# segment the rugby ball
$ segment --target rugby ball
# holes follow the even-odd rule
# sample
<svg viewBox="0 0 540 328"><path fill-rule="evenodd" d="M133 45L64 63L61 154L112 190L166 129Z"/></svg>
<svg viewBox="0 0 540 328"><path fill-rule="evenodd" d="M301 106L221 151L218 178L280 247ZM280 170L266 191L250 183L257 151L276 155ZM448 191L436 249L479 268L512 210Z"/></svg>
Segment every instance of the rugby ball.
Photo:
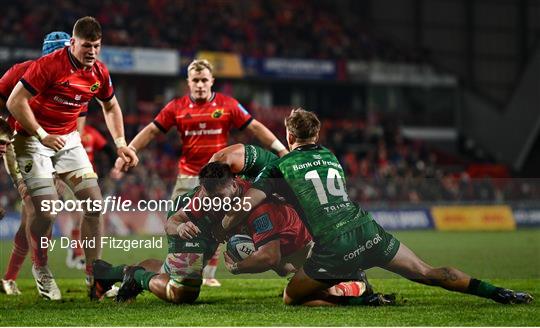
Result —
<svg viewBox="0 0 540 328"><path fill-rule="evenodd" d="M251 237L247 235L242 235L238 234L232 236L228 241L226 247L227 254L236 262L240 261L246 258L255 252L255 246Z"/></svg>

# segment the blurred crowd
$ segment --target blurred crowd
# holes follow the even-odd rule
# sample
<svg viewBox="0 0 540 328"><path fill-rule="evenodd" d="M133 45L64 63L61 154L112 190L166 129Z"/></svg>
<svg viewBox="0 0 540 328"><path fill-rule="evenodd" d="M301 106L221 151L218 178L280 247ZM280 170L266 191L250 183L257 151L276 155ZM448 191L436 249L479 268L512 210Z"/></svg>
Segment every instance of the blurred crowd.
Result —
<svg viewBox="0 0 540 328"><path fill-rule="evenodd" d="M395 43L370 30L362 3L353 0L337 1L323 0L315 2L304 0L210 0L202 1L180 0L116 0L94 1L54 0L45 2L37 0L9 0L0 17L3 45L35 47L41 43L43 35L53 30L63 30L69 32L76 19L86 15L93 15L102 23L104 34L103 40L105 45L171 48L191 53L201 50L227 51L253 57L282 57L336 59L379 59L397 62L419 60L420 55L398 47Z"/></svg>
<svg viewBox="0 0 540 328"><path fill-rule="evenodd" d="M379 121L323 119L320 143L334 151L344 168L347 175L348 188L351 198L369 207L386 206L413 206L430 203L497 203L507 201L533 201L540 198L540 181L511 178L505 166L491 164L474 166L462 159L449 156L423 142L404 138L398 125L391 121ZM177 162L181 149L176 131L170 131L167 135L161 134L144 150L138 154L141 161L138 166L119 180L112 179L109 173L115 159L112 152L103 151L96 154L96 166L104 196L111 195L134 201L143 199L148 200L168 199L177 176ZM291 108L252 108L253 115L279 136L284 136L283 119L289 112ZM0 206L11 208L18 203L18 196L7 174L0 174ZM128 115L126 117L126 135L131 138L152 120L144 115ZM88 121L110 139L101 116L96 115ZM161 107L156 103L140 102L140 112L157 112ZM231 142L257 143L238 131L232 135Z"/></svg>

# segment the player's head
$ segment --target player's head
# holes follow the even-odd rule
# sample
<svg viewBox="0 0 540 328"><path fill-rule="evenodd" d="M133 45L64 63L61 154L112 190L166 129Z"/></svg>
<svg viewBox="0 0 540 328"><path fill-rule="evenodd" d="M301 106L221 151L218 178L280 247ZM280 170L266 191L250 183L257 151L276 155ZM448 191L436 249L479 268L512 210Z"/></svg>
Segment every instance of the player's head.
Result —
<svg viewBox="0 0 540 328"><path fill-rule="evenodd" d="M205 165L201 170L199 174L200 183L209 197L230 198L234 197L237 193L238 187L234 179L235 177L230 168L227 164L217 162L213 162Z"/></svg>
<svg viewBox="0 0 540 328"><path fill-rule="evenodd" d="M4 156L7 150L7 145L11 144L13 136L13 132L6 120L0 117L0 157Z"/></svg>
<svg viewBox="0 0 540 328"><path fill-rule="evenodd" d="M319 135L321 124L315 113L299 108L292 110L289 116L285 118L285 125L287 133L287 139L290 149L293 144L308 144L317 142Z"/></svg>
<svg viewBox="0 0 540 328"><path fill-rule="evenodd" d="M196 101L205 101L210 98L212 93L211 89L213 85L214 81L213 72L213 67L207 60L203 59L197 59L192 61L188 67L188 75L187 79L191 97Z"/></svg>
<svg viewBox="0 0 540 328"><path fill-rule="evenodd" d="M93 66L97 59L101 48L101 42L102 32L100 23L93 17L87 16L77 20L73 28L73 36L70 41L72 55L85 67L89 67Z"/></svg>
<svg viewBox="0 0 540 328"><path fill-rule="evenodd" d="M46 35L43 42L42 55L46 55L51 53L58 49L60 49L70 45L71 36L67 33L60 31L55 31Z"/></svg>

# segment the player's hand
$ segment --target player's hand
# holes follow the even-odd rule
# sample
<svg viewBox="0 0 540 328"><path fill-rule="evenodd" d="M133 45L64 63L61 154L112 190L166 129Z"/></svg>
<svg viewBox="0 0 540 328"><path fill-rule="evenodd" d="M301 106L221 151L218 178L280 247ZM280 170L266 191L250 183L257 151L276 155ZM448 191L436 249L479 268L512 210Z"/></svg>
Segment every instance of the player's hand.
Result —
<svg viewBox="0 0 540 328"><path fill-rule="evenodd" d="M124 146L117 149L117 155L123 160L124 160L125 164L124 166L128 165L127 166L126 170L132 167L134 167L138 164L139 160L134 150L126 146Z"/></svg>
<svg viewBox="0 0 540 328"><path fill-rule="evenodd" d="M180 223L177 228L178 235L183 239L186 240L190 240L197 236L201 233L201 231L193 222L189 221L188 222Z"/></svg>
<svg viewBox="0 0 540 328"><path fill-rule="evenodd" d="M0 219L1 221L4 217L6 213L6 211L2 208L0 206Z"/></svg>
<svg viewBox="0 0 540 328"><path fill-rule="evenodd" d="M57 151L61 150L65 145L65 138L59 135L49 134L42 139L40 141L43 145Z"/></svg>
<svg viewBox="0 0 540 328"><path fill-rule="evenodd" d="M284 265L275 269L275 272L280 276L284 277L290 274L291 273L296 273L297 271L297 269L290 263L285 263Z"/></svg>
<svg viewBox="0 0 540 328"><path fill-rule="evenodd" d="M225 242L226 240L227 233L226 232L223 228L221 224L218 223L218 224L213 225L211 233L215 240L219 242Z"/></svg>
<svg viewBox="0 0 540 328"><path fill-rule="evenodd" d="M228 252L223 252L224 262L225 266L229 272L235 274L237 273L233 272L233 266L235 263L233 259L226 253Z"/></svg>
<svg viewBox="0 0 540 328"><path fill-rule="evenodd" d="M124 173L122 170L116 167L116 162L115 165L111 170L109 174L110 178L116 181L120 180L123 177ZM123 161L120 157L119 159L118 157L117 162L120 161L123 163ZM122 165L124 164L119 164Z"/></svg>

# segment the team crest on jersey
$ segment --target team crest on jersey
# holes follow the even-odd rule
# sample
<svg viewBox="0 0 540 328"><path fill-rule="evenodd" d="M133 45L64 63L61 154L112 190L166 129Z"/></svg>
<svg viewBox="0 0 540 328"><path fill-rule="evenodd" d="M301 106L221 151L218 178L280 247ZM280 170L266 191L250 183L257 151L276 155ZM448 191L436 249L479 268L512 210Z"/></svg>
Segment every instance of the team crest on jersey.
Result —
<svg viewBox="0 0 540 328"><path fill-rule="evenodd" d="M264 213L266 214L264 214L253 221L253 224L255 228L256 233L260 234L269 231L271 231L273 228L272 222L270 220L268 214Z"/></svg>
<svg viewBox="0 0 540 328"><path fill-rule="evenodd" d="M99 82L95 82L90 88L91 93L92 92L94 92L100 87L100 83Z"/></svg>
<svg viewBox="0 0 540 328"><path fill-rule="evenodd" d="M212 118L216 119L220 118L223 114L224 109L216 109L211 115Z"/></svg>
<svg viewBox="0 0 540 328"><path fill-rule="evenodd" d="M28 160L25 164L24 166L24 170L27 174L28 173L31 171L33 165L33 161L32 160Z"/></svg>

